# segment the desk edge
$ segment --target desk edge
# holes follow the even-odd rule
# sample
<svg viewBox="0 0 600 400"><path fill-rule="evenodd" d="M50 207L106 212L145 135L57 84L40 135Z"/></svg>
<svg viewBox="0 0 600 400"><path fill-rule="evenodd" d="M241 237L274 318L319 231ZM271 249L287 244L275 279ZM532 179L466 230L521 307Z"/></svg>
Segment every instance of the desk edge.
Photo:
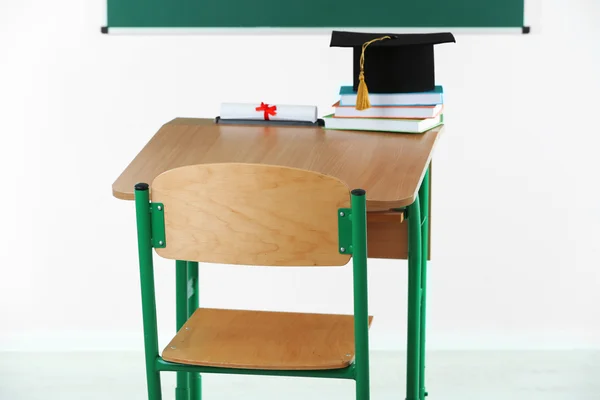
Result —
<svg viewBox="0 0 600 400"><path fill-rule="evenodd" d="M368 211L383 211L397 208L406 207L413 203L418 195L419 189L423 181L427 168L425 168L422 172L415 192L409 197L397 200L384 200L380 201L367 199L367 205ZM162 125L161 128L166 125L173 124L185 124L191 120L198 122L198 125L203 125L207 123L213 122L213 120L208 118L195 118L177 117ZM112 188L112 192L114 197L120 200L130 201L134 199L133 187L131 188L131 192L123 192L115 189L115 185L121 177L120 175L113 183ZM445 126L443 124L433 129L438 129L438 136L434 142L426 164L428 168L431 163L432 158L440 136L444 130ZM145 147L151 142L154 136L143 146ZM132 163L136 159L134 158L128 165ZM124 171L128 168L126 167L123 171ZM146 183L151 184L151 182L147 182Z"/></svg>

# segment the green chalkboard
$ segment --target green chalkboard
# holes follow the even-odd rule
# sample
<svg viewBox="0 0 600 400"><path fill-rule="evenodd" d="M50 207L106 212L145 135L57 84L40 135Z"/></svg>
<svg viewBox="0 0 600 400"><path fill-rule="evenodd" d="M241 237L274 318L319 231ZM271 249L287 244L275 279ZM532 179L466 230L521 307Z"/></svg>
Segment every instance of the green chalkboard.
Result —
<svg viewBox="0 0 600 400"><path fill-rule="evenodd" d="M107 0L107 28L312 28L513 28L522 28L524 23L524 0Z"/></svg>

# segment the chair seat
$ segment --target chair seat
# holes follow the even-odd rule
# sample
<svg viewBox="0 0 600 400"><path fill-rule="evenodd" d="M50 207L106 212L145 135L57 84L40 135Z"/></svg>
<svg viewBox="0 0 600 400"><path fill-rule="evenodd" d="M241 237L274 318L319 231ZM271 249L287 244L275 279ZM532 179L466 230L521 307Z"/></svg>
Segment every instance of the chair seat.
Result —
<svg viewBox="0 0 600 400"><path fill-rule="evenodd" d="M199 308L189 319L163 351L162 356L164 360L182 364L241 369L287 370L318 370L343 368L349 366L354 358L354 317L349 315L314 314ZM371 325L372 317L368 318Z"/></svg>

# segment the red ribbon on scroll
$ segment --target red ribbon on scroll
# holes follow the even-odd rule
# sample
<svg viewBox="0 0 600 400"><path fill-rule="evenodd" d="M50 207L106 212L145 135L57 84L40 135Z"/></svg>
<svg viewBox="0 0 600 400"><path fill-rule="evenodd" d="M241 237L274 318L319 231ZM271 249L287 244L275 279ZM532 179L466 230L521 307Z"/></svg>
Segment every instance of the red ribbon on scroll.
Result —
<svg viewBox="0 0 600 400"><path fill-rule="evenodd" d="M275 105L273 106L268 106L270 105L263 103L265 102L261 102L261 105L258 107L256 107L256 111L264 111L264 118L265 120L269 120L269 115L273 116L277 115L276 114L277 107Z"/></svg>

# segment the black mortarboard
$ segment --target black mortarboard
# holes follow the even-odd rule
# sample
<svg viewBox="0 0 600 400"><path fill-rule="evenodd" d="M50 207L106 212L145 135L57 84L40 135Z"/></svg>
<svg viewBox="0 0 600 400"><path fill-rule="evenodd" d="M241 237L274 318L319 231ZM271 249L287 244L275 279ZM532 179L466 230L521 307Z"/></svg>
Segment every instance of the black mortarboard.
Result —
<svg viewBox="0 0 600 400"><path fill-rule="evenodd" d="M444 43L455 42L454 36L450 33L398 34L359 33L355 32L333 31L330 47L352 47L354 51L354 76L353 89L358 92L361 98L361 91L368 95L365 84L368 84L368 91L375 93L403 93L432 91L435 86L434 45ZM365 105L362 109L370 107L367 95ZM364 82L361 82L361 74L364 70ZM361 57L364 61L361 69ZM360 108L357 101L357 108Z"/></svg>

